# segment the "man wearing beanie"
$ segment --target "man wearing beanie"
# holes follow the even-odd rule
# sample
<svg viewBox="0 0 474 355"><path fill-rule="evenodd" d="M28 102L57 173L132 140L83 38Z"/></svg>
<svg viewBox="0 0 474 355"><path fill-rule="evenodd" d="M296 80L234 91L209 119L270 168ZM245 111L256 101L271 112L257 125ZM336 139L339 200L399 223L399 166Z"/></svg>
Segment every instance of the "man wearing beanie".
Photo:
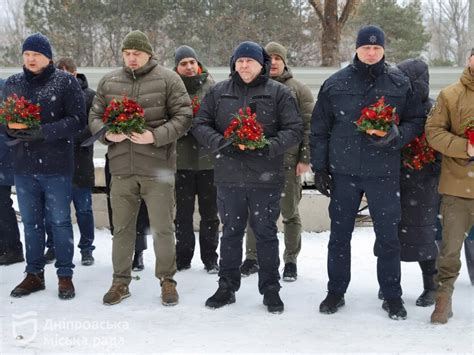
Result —
<svg viewBox="0 0 474 355"><path fill-rule="evenodd" d="M441 174L438 189L442 196L440 210L442 225L442 239L440 251L437 261L438 273L436 277L438 288L436 292L436 305L431 317L431 324L445 324L452 315L452 297L455 282L459 274L461 267L460 255L463 243L468 235L469 231L474 224L474 168L474 146L465 134L466 127L474 118L474 47L468 59L468 63L461 76L460 81L447 87L441 91L425 125L426 136L430 146L442 154ZM471 249L465 244L466 258Z"/></svg>
<svg viewBox="0 0 474 355"><path fill-rule="evenodd" d="M287 65L287 49L280 44L275 42L270 42L264 47L271 58L270 77L288 87L296 100L304 123L304 132L303 139L300 144L289 149L284 155L285 184L281 200L281 212L283 219L285 248L283 256L285 265L282 277L284 281L295 281L297 277L297 258L301 248L301 222L298 209L298 205L302 196L300 177L305 172L310 171L309 142L309 135L311 115L314 105L314 101L311 91L308 86L293 78L292 72ZM252 228L247 228L246 247L246 258L240 268L243 276L247 276L258 270L255 237Z"/></svg>
<svg viewBox="0 0 474 355"><path fill-rule="evenodd" d="M22 130L7 129L8 135L20 141L14 147L14 160L15 182L19 207L24 227L26 254L26 278L10 292L12 297L20 297L45 289L44 269L45 261L43 255L45 247L45 219L49 222L56 249L56 265L59 282L58 295L60 299L70 299L76 295L72 281L73 269L73 232L70 215L70 206L72 195L72 177L74 170L73 147L73 139L84 127L86 123L85 103L79 83L73 76L55 68L52 61L52 51L48 38L40 33L28 36L22 46L23 64L23 73L16 74L7 79L3 95L4 99L14 94L40 106L41 123L39 127Z"/></svg>
<svg viewBox="0 0 474 355"><path fill-rule="evenodd" d="M260 266L258 288L263 297L263 303L271 313L281 313L285 309L279 295L279 255L276 222L280 212L280 198L284 182L283 155L286 150L300 143L303 133L303 124L294 98L284 85L269 79L271 60L265 50L257 43L246 41L236 47L230 61L231 74L230 78L213 86L204 99L198 114L194 119L192 133L201 144L212 152L216 152L214 181L217 187L218 210L223 224L223 231L220 248L219 281L218 291L205 302L208 308L218 308L235 302L235 293L240 288L241 274L239 269L242 259L242 242L248 220L257 240L258 262ZM264 135L270 142L261 149L242 149L224 138L224 132L240 109L246 111L248 107L256 116L256 120L263 126Z"/></svg>
<svg viewBox="0 0 474 355"><path fill-rule="evenodd" d="M178 140L177 145L176 203L175 231L176 235L176 262L178 271L190 269L195 247L195 238L193 224L193 218L195 203L195 195L198 197L200 220L199 235L200 254L205 270L209 273L214 274L218 272L217 260L218 256L216 251L218 246L219 224L216 195L216 189L214 185L214 178L213 161L196 140L190 132ZM214 82L207 70L199 61L193 48L184 45L177 48L175 52L175 71L179 74L185 85L193 106L193 116L197 114L200 103Z"/></svg>
<svg viewBox="0 0 474 355"><path fill-rule="evenodd" d="M421 133L424 111L419 97L413 94L408 78L396 68L386 64L384 55L385 39L384 33L378 26L364 26L358 33L356 43L356 53L352 63L331 76L322 84L312 116L310 141L312 166L315 173L315 185L317 190L330 198L329 212L331 220L331 230L328 248L328 295L320 305L320 313L334 314L345 302L344 295L349 285L351 274L351 238L362 195L366 194L376 236L374 253L377 258L377 277L384 300L382 306L391 319L406 319L407 314L401 297L400 244L398 236L398 224L401 218L400 195L400 149ZM399 125L393 125L384 137L375 137L357 130L355 123L361 115L361 110L376 103L381 97L385 97L385 104L394 108L400 119Z"/></svg>
<svg viewBox="0 0 474 355"><path fill-rule="evenodd" d="M174 278L176 271L175 242L173 231L174 190L176 166L176 140L190 128L192 118L190 101L183 82L176 73L159 65L153 55L153 51L147 36L141 31L132 31L123 39L122 50L124 66L106 75L100 80L89 116L89 124L93 135L103 128L102 116L109 103L114 99L121 99L124 95L135 101L144 109L146 130L142 133L133 133L129 136L107 132L99 139L108 146L108 154L111 177L111 188L110 195L114 226L114 232L112 252L113 272L112 286L103 298L103 303L109 305L117 304L130 295L129 286L131 280L132 260L135 246L137 217L142 199L146 203L151 230L153 235L156 260L155 273L161 284L161 303L169 306L178 304L178 295Z"/></svg>

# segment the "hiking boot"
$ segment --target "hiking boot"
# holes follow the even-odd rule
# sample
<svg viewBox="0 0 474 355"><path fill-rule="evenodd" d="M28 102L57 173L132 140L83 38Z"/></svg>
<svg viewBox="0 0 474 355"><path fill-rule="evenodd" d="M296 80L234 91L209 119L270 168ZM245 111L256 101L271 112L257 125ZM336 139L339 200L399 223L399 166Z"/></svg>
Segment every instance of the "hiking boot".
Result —
<svg viewBox="0 0 474 355"><path fill-rule="evenodd" d="M215 309L223 307L223 306L235 303L236 299L235 298L235 293L226 285L219 285L218 289L217 290L214 294L214 295L207 299L205 304L207 308Z"/></svg>
<svg viewBox="0 0 474 355"><path fill-rule="evenodd" d="M50 248L49 247L44 255L46 265L47 264L53 263L56 258L55 255L55 251L53 247Z"/></svg>
<svg viewBox="0 0 474 355"><path fill-rule="evenodd" d="M135 251L135 252L132 265L132 270L135 271L142 271L144 268L143 255L143 251Z"/></svg>
<svg viewBox="0 0 474 355"><path fill-rule="evenodd" d="M75 297L75 291L74 286L72 282L72 277L68 276L68 277L59 276L58 279L58 297L65 300L67 299L71 299Z"/></svg>
<svg viewBox="0 0 474 355"><path fill-rule="evenodd" d="M283 313L284 309L284 305L279 295L279 291L275 290L269 290L264 293L263 302L263 304L268 307L267 308L268 312L276 314Z"/></svg>
<svg viewBox="0 0 474 355"><path fill-rule="evenodd" d="M431 316L431 323L436 324L446 324L449 318L453 317L452 306L452 300L451 295L445 293L441 293L436 295L436 303L435 308Z"/></svg>
<svg viewBox="0 0 474 355"><path fill-rule="evenodd" d="M205 265L204 268L208 274L217 274L219 271L219 265L218 267L217 263L210 263L212 264Z"/></svg>
<svg viewBox="0 0 474 355"><path fill-rule="evenodd" d="M401 297L396 298L392 299L387 299L383 301L382 306L383 309L388 312L389 319L390 318L394 320L405 320L407 317L407 313L405 308L403 305L403 301Z"/></svg>
<svg viewBox="0 0 474 355"><path fill-rule="evenodd" d="M257 272L258 272L259 268L258 264L256 260L247 259L246 258L240 267L241 276L246 277Z"/></svg>
<svg viewBox="0 0 474 355"><path fill-rule="evenodd" d="M24 280L11 291L11 297L20 297L28 295L31 293L39 291L45 289L44 272L41 272L37 274L27 273L27 274Z"/></svg>
<svg viewBox="0 0 474 355"><path fill-rule="evenodd" d="M173 306L177 305L179 300L179 296L176 289L176 283L174 280L170 279L166 279L162 282L161 287L162 287L161 296L162 304L166 306Z"/></svg>
<svg viewBox="0 0 474 355"><path fill-rule="evenodd" d="M332 314L337 312L339 308L345 305L345 301L344 296L343 294L338 294L330 292L329 291L326 297L322 302L319 307L319 312L322 313L328 314Z"/></svg>
<svg viewBox="0 0 474 355"><path fill-rule="evenodd" d="M190 264L180 265L182 264L177 264L177 271L183 271L187 270L191 268L191 265Z"/></svg>
<svg viewBox="0 0 474 355"><path fill-rule="evenodd" d="M283 272L283 281L291 282L296 281L297 277L297 265L294 263L286 263Z"/></svg>
<svg viewBox="0 0 474 355"><path fill-rule="evenodd" d="M22 262L25 260L23 254L22 250L17 250L19 251L11 251L7 252L0 256L0 265L8 265L20 262Z"/></svg>
<svg viewBox="0 0 474 355"><path fill-rule="evenodd" d="M435 302L436 292L437 286L434 280L434 275L427 275L423 274L423 280L424 290L421 295L420 295L416 301L416 305L421 307L425 307L433 305Z"/></svg>
<svg viewBox="0 0 474 355"><path fill-rule="evenodd" d="M92 250L88 250L90 251L81 251L81 264L85 266L88 266L93 265L95 260L92 254Z"/></svg>
<svg viewBox="0 0 474 355"><path fill-rule="evenodd" d="M125 284L120 282L113 282L113 283L108 292L104 295L103 299L103 303L107 305L114 305L119 303L124 299L130 296L131 295L128 288L128 285Z"/></svg>

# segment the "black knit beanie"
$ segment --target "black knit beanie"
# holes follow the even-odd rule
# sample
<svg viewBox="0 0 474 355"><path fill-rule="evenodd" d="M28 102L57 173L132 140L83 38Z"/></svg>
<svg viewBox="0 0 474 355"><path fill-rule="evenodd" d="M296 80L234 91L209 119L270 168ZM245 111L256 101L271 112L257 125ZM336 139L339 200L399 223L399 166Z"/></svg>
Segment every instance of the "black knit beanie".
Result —
<svg viewBox="0 0 474 355"><path fill-rule="evenodd" d="M197 62L198 60L197 55L193 48L190 47L185 45L181 45L183 46L178 47L175 52L175 66L177 66L182 59L187 58L192 58L196 59Z"/></svg>
<svg viewBox="0 0 474 355"><path fill-rule="evenodd" d="M251 58L255 60L263 66L264 62L263 48L258 44L254 42L250 41L244 41L238 45L235 49L232 58L234 64L239 58L244 57Z"/></svg>
<svg viewBox="0 0 474 355"><path fill-rule="evenodd" d="M47 58L52 59L52 49L48 38L40 33L36 33L27 37L23 43L22 48L22 53L26 51L32 51L40 53L47 57Z"/></svg>
<svg viewBox="0 0 474 355"><path fill-rule="evenodd" d="M361 28L358 33L356 43L356 48L366 45L376 45L384 47L385 41L385 36L383 31L380 27L369 25Z"/></svg>

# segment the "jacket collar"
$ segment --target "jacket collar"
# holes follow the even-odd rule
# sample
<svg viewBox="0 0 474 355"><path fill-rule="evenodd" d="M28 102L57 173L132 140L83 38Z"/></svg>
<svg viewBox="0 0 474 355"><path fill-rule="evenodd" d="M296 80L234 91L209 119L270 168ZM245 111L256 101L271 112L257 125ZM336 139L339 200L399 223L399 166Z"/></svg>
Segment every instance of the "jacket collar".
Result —
<svg viewBox="0 0 474 355"><path fill-rule="evenodd" d="M370 77L374 79L381 75L382 73L386 72L385 57L385 56L378 62L372 65L366 64L360 61L357 55L358 54L356 54L353 60L352 67L355 71L359 73L360 75Z"/></svg>
<svg viewBox="0 0 474 355"><path fill-rule="evenodd" d="M285 83L285 82L293 77L291 70L288 68L286 66L282 74L276 77L271 77L271 79L275 80L281 83Z"/></svg>
<svg viewBox="0 0 474 355"><path fill-rule="evenodd" d="M40 84L46 82L55 71L56 69L53 63L50 63L41 73L37 74L35 74L29 70L24 66L23 67L24 74L27 82Z"/></svg>
<svg viewBox="0 0 474 355"><path fill-rule="evenodd" d="M179 74L182 80L185 85L188 94L192 95L198 92L201 87L203 86L207 79L209 74L206 68L199 63L199 65L202 71L201 74L196 75L191 77L187 76L183 76Z"/></svg>
<svg viewBox="0 0 474 355"><path fill-rule="evenodd" d="M127 75L132 78L135 79L139 77L143 76L147 74L154 68L158 65L157 60L152 57L146 64L139 68L135 70L133 70L128 67L124 66L123 68Z"/></svg>
<svg viewBox="0 0 474 355"><path fill-rule="evenodd" d="M474 91L474 73L471 73L469 67L466 67L461 76L461 80L460 78L462 84L469 88L469 90Z"/></svg>

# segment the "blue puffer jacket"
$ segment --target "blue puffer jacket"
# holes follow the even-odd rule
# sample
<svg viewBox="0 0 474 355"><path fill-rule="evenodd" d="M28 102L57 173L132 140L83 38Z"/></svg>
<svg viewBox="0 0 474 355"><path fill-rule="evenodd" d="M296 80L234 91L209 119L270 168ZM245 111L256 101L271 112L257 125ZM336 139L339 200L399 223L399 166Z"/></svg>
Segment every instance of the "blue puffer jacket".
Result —
<svg viewBox="0 0 474 355"><path fill-rule="evenodd" d="M4 98L13 94L24 97L33 103L39 103L41 107L41 124L44 140L31 142L22 142L16 145L14 162L15 174L50 174L73 175L73 139L85 127L86 121L85 104L81 88L78 82L72 75L57 69L51 63L41 74L36 75L24 68L23 73L16 74L8 78L3 93Z"/></svg>
<svg viewBox="0 0 474 355"><path fill-rule="evenodd" d="M400 148L411 140L423 130L423 109L420 98L413 94L408 78L396 68L388 66L383 59L374 65L368 65L360 62L356 56L352 64L334 74L326 80L320 90L315 108L312 115L311 134L310 138L312 163L314 170L327 170L332 173L344 174L360 176L388 176L400 174ZM354 122L360 117L362 109L374 103L384 95L385 103L394 107L401 118L399 127L401 138L398 142L390 147L380 148L374 146L366 133L358 131Z"/></svg>

